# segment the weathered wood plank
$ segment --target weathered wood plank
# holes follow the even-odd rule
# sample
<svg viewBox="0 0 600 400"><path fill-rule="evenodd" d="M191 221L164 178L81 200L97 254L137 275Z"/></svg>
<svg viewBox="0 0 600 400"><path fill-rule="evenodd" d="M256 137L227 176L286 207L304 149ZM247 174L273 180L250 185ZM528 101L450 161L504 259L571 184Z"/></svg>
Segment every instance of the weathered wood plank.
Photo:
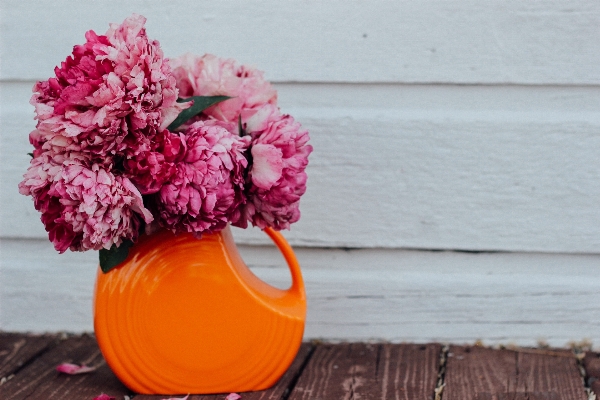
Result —
<svg viewBox="0 0 600 400"><path fill-rule="evenodd" d="M588 385L598 398L600 398L600 353L587 352L583 360L586 373L586 380Z"/></svg>
<svg viewBox="0 0 600 400"><path fill-rule="evenodd" d="M68 338L40 356L35 361L18 372L13 379L9 380L0 387L0 398L13 400L24 399L32 400L69 399L90 399L102 393L121 398L131 393L117 379L105 363L94 338L88 335L82 335ZM76 375L67 375L58 373L55 369L56 366L65 362L81 364L97 367L95 371L88 374Z"/></svg>
<svg viewBox="0 0 600 400"><path fill-rule="evenodd" d="M260 392L242 393L244 400L280 400L284 398L297 399L433 399L441 345L348 343L315 345L304 343L291 367L273 388ZM563 350L511 349L497 350L479 347L452 346L448 354L443 400L587 400L575 357L571 352ZM0 333L0 362L3 367L15 362L26 354L41 354L23 367L16 367L17 375L0 386L0 399L41 399L92 398L103 392L121 399L126 395L134 397L116 378L104 362L93 337L87 335L72 337L57 342L57 336ZM589 352L583 360L587 381L593 389L600 380L600 354ZM89 374L74 376L58 374L54 368L63 361L97 366L97 370ZM189 396L189 400L222 400L226 394ZM160 400L166 396L148 396L136 395L135 400Z"/></svg>
<svg viewBox="0 0 600 400"><path fill-rule="evenodd" d="M37 356L57 340L56 335L31 335L20 333L4 332L0 332L0 379L8 377L28 362Z"/></svg>
<svg viewBox="0 0 600 400"><path fill-rule="evenodd" d="M562 400L557 393L528 393L513 392L509 393L499 393L495 394L487 393L480 393L475 396L473 400Z"/></svg>
<svg viewBox="0 0 600 400"><path fill-rule="evenodd" d="M600 90L596 87L502 87L415 85L297 85L278 85L281 110L291 114L309 130L314 148L308 168L308 189L301 202L302 218L285 236L294 245L322 247L369 247L519 251L537 251L557 253L597 253L599 248L600 218L595 200L600 196L600 161L596 149L600 148L600 108ZM17 186L29 165L31 148L27 136L35 126L33 107L28 103L34 81L26 82L0 82L0 148L4 149L0 166L0 181L7 190L0 192L0 232L3 237L48 238L31 199L18 194ZM237 235L239 242L270 244L268 237L258 229L248 229Z"/></svg>
<svg viewBox="0 0 600 400"><path fill-rule="evenodd" d="M412 344L403 344L399 345L383 344L377 369L378 373L378 380L381 384L381 399L411 400L416 399L433 399L438 375L441 345L437 344L420 345Z"/></svg>
<svg viewBox="0 0 600 400"><path fill-rule="evenodd" d="M600 80L598 68L598 37L599 5L595 0L572 0L567 3L557 0L526 2L515 0L491 0L483 2L474 0L412 1L329 1L316 3L268 1L223 1L206 3L189 0L173 2L159 1L128 1L106 0L101 2L64 0L31 3L15 0L2 0L3 40L2 53L2 77L6 79L42 78L71 51L73 45L82 42L84 32L91 28L100 34L106 31L109 22L119 22L133 11L148 16L148 36L159 41L168 57L188 52L197 53L211 52L257 65L268 72L268 77L280 81L395 82L506 83L597 84ZM54 23L59 17L62 24Z"/></svg>
<svg viewBox="0 0 600 400"><path fill-rule="evenodd" d="M306 399L351 399L355 398L368 399L433 399L437 376L440 345L404 345L352 343L338 345L326 344L318 346L290 396L291 400Z"/></svg>
<svg viewBox="0 0 600 400"><path fill-rule="evenodd" d="M463 400L467 399L486 400L498 400L502 399L511 400L532 399L557 400L561 399L578 400L587 400L575 357L568 351L530 351L496 350L479 347L464 347L452 346L449 353L445 379L444 400Z"/></svg>
<svg viewBox="0 0 600 400"><path fill-rule="evenodd" d="M243 400L277 400L281 399L291 391L304 370L315 348L313 344L309 343L303 343L294 361L288 370L274 387L266 391L247 393L243 394Z"/></svg>
<svg viewBox="0 0 600 400"><path fill-rule="evenodd" d="M374 399L379 397L378 392L381 390L377 381L377 366L381 345L358 343L341 344L342 345L325 344L318 346L290 396L290 400L311 399L332 399L353 398Z"/></svg>
<svg viewBox="0 0 600 400"><path fill-rule="evenodd" d="M587 400L581 375L579 372L576 360L573 354L569 352L560 353L555 351L552 355L537 354L517 352L518 381L517 388L517 392L531 392L554 393L558 394L557 399Z"/></svg>
<svg viewBox="0 0 600 400"><path fill-rule="evenodd" d="M449 350L446 368L444 395L444 400L466 400L476 398L483 400L496 393L509 393L515 390L517 379L516 356L515 352L493 350L488 348L451 346Z"/></svg>
<svg viewBox="0 0 600 400"><path fill-rule="evenodd" d="M254 392L248 392L242 393L244 400L280 400L286 395L295 383L302 371L308 358L313 350L313 345L310 343L303 343L295 359L289 369L273 387L267 390ZM193 395L189 396L188 400L223 400L224 394L217 394L215 395ZM166 396L142 395L135 395L134 400L162 400Z"/></svg>
<svg viewBox="0 0 600 400"><path fill-rule="evenodd" d="M382 249L341 250L296 247L295 251L302 266L307 293L309 311L304 340L316 338L350 342L378 339L393 342L430 343L434 342L467 343L483 338L485 345L513 343L523 346L535 346L540 337L553 347L563 347L570 341L588 338L594 343L600 342L600 255L432 252ZM95 252L69 252L59 255L48 240L0 240L0 260L2 271L0 327L13 331L60 331L82 332L93 330L92 297L97 257ZM238 246L246 262L258 276L281 288L289 288L290 274L280 254L274 247L254 246Z"/></svg>

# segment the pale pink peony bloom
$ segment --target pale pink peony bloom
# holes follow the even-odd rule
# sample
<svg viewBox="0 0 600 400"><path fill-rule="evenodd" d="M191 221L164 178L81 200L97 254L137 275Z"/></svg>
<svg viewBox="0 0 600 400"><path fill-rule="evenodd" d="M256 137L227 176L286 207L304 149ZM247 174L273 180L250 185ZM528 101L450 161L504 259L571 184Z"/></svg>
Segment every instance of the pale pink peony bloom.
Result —
<svg viewBox="0 0 600 400"><path fill-rule="evenodd" d="M95 371L97 369L94 367L89 367L85 365L80 365L69 363L64 363L57 366L56 369L59 372L67 374L72 375L87 373Z"/></svg>
<svg viewBox="0 0 600 400"><path fill-rule="evenodd" d="M98 35L92 31L86 32L86 43L74 47L73 54L54 70L56 77L35 84L31 101L35 108L38 121L35 140L44 150L57 152L66 151L84 152L103 157L120 153L137 154L143 151L149 151L154 136L176 118L180 111L191 105L184 103L175 103L178 95L175 79L171 72L168 60L164 58L158 42L149 40L144 29L145 17L134 14L120 25L112 24L106 35Z"/></svg>
<svg viewBox="0 0 600 400"><path fill-rule="evenodd" d="M90 168L85 157L72 154L67 158L62 155L51 156L48 152L39 157L32 159L30 166L19 186L20 194L33 196L35 208L42 213L41 219L56 250L62 253L69 249L77 251L108 249L114 244L118 246L126 239L136 241L142 218L147 224L153 220L151 213L144 206L140 192L127 178L115 175L98 164L92 164Z"/></svg>
<svg viewBox="0 0 600 400"><path fill-rule="evenodd" d="M55 154L48 152L44 152L39 156L33 158L30 162L30 166L23 176L24 180L19 183L19 192L24 195L29 195L33 197L35 201L45 187L53 182L59 176L62 171L62 163L70 159L84 163L89 159L81 154L73 153L75 154L61 153Z"/></svg>
<svg viewBox="0 0 600 400"><path fill-rule="evenodd" d="M308 143L309 135L291 116L281 114L277 108L271 105L267 105L251 116L246 125L246 130L252 138L251 147L252 164L248 176L245 193L247 198L242 208L243 217L238 221L234 221L234 225L245 228L248 221L262 229L271 227L277 230L286 229L300 218L299 201L306 189L307 176L305 171L312 148Z"/></svg>
<svg viewBox="0 0 600 400"><path fill-rule="evenodd" d="M277 104L277 93L270 83L264 79L263 73L251 67L238 64L235 60L219 58L213 55L195 56L188 53L178 58L170 60L173 71L177 81L180 97L185 98L193 96L211 96L222 95L233 97L202 112L207 116L218 120L235 123L237 128L238 119L241 114L243 122L266 104Z"/></svg>
<svg viewBox="0 0 600 400"><path fill-rule="evenodd" d="M239 206L243 201L244 170L247 166L247 161L244 155L250 139L249 137L242 138L232 133L233 125L215 121L199 121L189 126L184 134L186 151L181 161L176 164L176 172L153 199L158 212L160 224L176 233L185 232L192 232L198 237L204 232L214 232L222 229L233 219L239 219Z"/></svg>

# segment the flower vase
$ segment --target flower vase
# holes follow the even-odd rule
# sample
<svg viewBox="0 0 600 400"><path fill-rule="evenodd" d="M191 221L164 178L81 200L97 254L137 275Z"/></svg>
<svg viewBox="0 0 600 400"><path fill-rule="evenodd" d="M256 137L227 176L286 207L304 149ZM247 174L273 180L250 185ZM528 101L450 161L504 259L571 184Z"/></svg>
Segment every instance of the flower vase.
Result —
<svg viewBox="0 0 600 400"><path fill-rule="evenodd" d="M98 270L94 300L94 327L98 344L109 367L128 388L139 394L203 394L263 390L273 385L289 367L298 352L303 336L306 311L306 297L300 268L291 247L279 233L269 228L265 230L283 254L291 270L292 286L286 290L275 288L256 277L244 263L234 242L231 232L229 227L216 233L204 234L200 240L189 234L175 235L168 231L160 231L151 235L143 235L131 249L125 261L107 273Z"/></svg>

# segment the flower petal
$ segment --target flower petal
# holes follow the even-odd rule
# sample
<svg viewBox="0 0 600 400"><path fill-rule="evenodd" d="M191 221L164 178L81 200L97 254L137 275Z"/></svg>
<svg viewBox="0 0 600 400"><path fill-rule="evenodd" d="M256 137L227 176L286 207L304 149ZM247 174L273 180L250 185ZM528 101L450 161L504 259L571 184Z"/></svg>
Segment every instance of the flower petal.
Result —
<svg viewBox="0 0 600 400"><path fill-rule="evenodd" d="M253 164L251 173L252 181L255 185L262 189L268 190L281 178L283 168L282 151L271 144L256 143L252 147L251 151L253 159Z"/></svg>
<svg viewBox="0 0 600 400"><path fill-rule="evenodd" d="M79 365L68 363L64 363L57 366L56 369L59 372L72 375L79 374L88 373L96 370L96 368L94 367L89 367L85 365Z"/></svg>
<svg viewBox="0 0 600 400"><path fill-rule="evenodd" d="M236 400L241 399L241 396L239 394L235 393L231 393L224 399L227 400Z"/></svg>
<svg viewBox="0 0 600 400"><path fill-rule="evenodd" d="M112 396L110 396L106 394L103 393L93 399L94 400L116 400L116 398Z"/></svg>

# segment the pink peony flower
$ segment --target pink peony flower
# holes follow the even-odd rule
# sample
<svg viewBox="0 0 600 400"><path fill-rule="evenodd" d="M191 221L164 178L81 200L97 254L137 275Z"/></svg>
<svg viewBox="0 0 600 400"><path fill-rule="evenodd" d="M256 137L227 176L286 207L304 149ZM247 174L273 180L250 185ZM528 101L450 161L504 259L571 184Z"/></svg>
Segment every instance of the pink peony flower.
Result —
<svg viewBox="0 0 600 400"><path fill-rule="evenodd" d="M24 195L31 195L35 200L48 185L55 181L53 180L62 172L62 163L69 159L70 155L74 161L86 162L88 158L76 153L72 155L66 153L54 154L48 152L44 152L38 157L34 157L30 162L30 166L23 176L24 180L19 183L19 192Z"/></svg>
<svg viewBox="0 0 600 400"><path fill-rule="evenodd" d="M84 152L103 157L123 152L137 154L143 151L149 151L153 137L175 119L181 110L189 107L190 103L175 103L178 95L175 79L157 41L149 41L144 28L145 18L135 13L120 25L112 24L106 35L98 35L91 30L86 33L86 43L74 47L73 54L54 70L56 77L35 84L31 103L35 106L38 122L35 140L45 150L57 152L71 151Z"/></svg>
<svg viewBox="0 0 600 400"><path fill-rule="evenodd" d="M35 208L42 213L41 219L56 250L62 253L69 249L77 251L108 249L114 244L118 246L124 239L137 240L141 217L147 224L153 220L151 213L144 207L141 195L129 179L115 175L98 164L92 164L90 168L84 155L71 154L68 159L63 155L52 156L47 152L31 160L30 166L19 186L20 194L33 196Z"/></svg>
<svg viewBox="0 0 600 400"><path fill-rule="evenodd" d="M230 220L239 218L239 206L243 201L244 171L248 163L244 156L250 137L242 138L230 132L233 127L229 124L212 121L200 121L191 125L184 133L186 151L181 161L176 164L176 172L155 196L154 200L160 216L159 223L176 233L189 231L199 237L204 232L213 232L223 229Z"/></svg>
<svg viewBox="0 0 600 400"><path fill-rule="evenodd" d="M166 161L164 155L158 152L147 151L139 154L133 158L124 161L124 167L131 180L143 195L150 194L158 192L164 183L175 173L175 165Z"/></svg>
<svg viewBox="0 0 600 400"><path fill-rule="evenodd" d="M222 102L205 110L203 114L218 120L235 123L237 128L238 119L241 115L244 121L266 104L277 104L277 93L270 83L264 79L262 72L248 66L240 65L235 61L230 59L222 59L210 54L199 57L188 53L176 59L170 61L177 81L180 97L225 95L233 98Z"/></svg>
<svg viewBox="0 0 600 400"><path fill-rule="evenodd" d="M144 151L123 161L123 167L125 171L125 175L133 182L143 195L156 193L169 180L176 170L174 162L179 160L185 153L184 139L178 134L172 133L165 129L161 134L156 137L155 145L156 151Z"/></svg>
<svg viewBox="0 0 600 400"><path fill-rule="evenodd" d="M85 44L75 46L71 55L55 69L55 77L36 83L31 101L35 107L37 126L28 137L34 149L33 158L18 189L22 194L32 196L51 241L59 252L108 249L127 240L136 241L142 223L148 233L161 226L176 232L190 232L199 237L204 232L218 231L229 223L246 228L249 221L256 226L283 229L299 219L299 199L306 189L306 168L312 147L307 144L308 133L288 115L282 115L276 106L277 93L259 70L210 55L198 57L187 54L171 62L164 57L158 42L149 40L144 29L145 17L134 14L121 24L112 24L104 36L88 31ZM166 128L192 102L176 103L179 97L226 95L231 98L208 109L181 127L178 132L171 132ZM241 118L243 132L238 132ZM154 217L144 204L154 211Z"/></svg>
<svg viewBox="0 0 600 400"><path fill-rule="evenodd" d="M277 230L286 229L300 218L299 203L300 197L305 193L307 176L305 170L308 163L308 157L312 150L312 146L308 145L309 135L291 116L281 114L277 108L271 105L266 105L247 121L246 128L252 138L251 147L252 164L249 171L245 194L248 200L242 207L243 218L233 222L234 225L245 228L248 221L262 229L268 226Z"/></svg>

